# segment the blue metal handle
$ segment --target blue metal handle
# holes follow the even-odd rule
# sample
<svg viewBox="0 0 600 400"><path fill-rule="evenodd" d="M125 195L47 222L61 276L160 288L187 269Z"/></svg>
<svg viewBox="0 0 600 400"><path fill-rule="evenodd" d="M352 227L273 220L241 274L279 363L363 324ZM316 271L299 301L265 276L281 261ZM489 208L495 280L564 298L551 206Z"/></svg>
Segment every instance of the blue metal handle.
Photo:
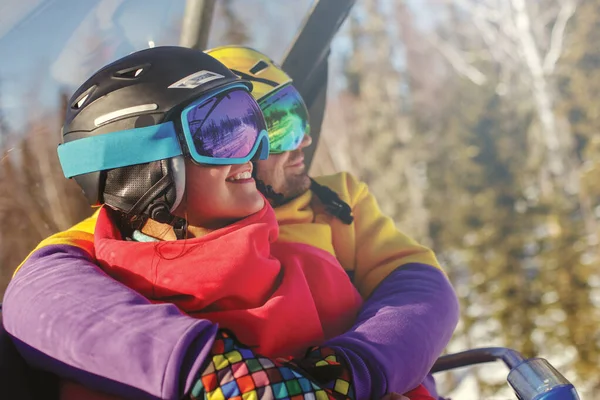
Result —
<svg viewBox="0 0 600 400"><path fill-rule="evenodd" d="M515 391L521 400L580 400L573 385L552 366L547 360L540 358L535 358L524 361L512 369L509 374L507 380L510 385Z"/></svg>
<svg viewBox="0 0 600 400"><path fill-rule="evenodd" d="M568 385L556 387L552 389L548 392L538 395L534 400L579 400L579 397L573 385L571 384Z"/></svg>
<svg viewBox="0 0 600 400"><path fill-rule="evenodd" d="M470 350L440 357L430 372L434 373L467 366L501 360L510 370L507 380L520 400L579 400L579 397L573 385L563 376L546 360L541 358L525 359L521 354L514 350L501 347L491 347Z"/></svg>

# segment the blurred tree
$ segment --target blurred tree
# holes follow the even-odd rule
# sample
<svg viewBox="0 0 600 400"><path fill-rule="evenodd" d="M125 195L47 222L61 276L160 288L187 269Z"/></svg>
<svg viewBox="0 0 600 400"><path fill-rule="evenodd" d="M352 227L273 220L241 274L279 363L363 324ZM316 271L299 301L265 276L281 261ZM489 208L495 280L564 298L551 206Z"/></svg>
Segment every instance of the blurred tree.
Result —
<svg viewBox="0 0 600 400"><path fill-rule="evenodd" d="M238 44L242 45L248 43L249 37L247 33L247 29L243 21L239 15L239 8L236 13L233 0L225 0L221 10L223 15L224 20L227 26L223 40L227 43Z"/></svg>
<svg viewBox="0 0 600 400"><path fill-rule="evenodd" d="M376 195L382 209L399 223L401 229L422 240L427 241L428 214L424 206L423 194L426 183L422 148L418 139L414 135L407 101L410 97L406 66L399 61L405 58L405 47L396 45L400 32L393 30L395 9L378 0L368 0L358 4L352 14L347 29L351 47L342 60L345 86L338 95L335 105L329 108L319 151L336 165L355 173L365 181ZM317 159L312 172L324 173L333 172L320 166ZM345 119L345 124L333 124L329 121Z"/></svg>
<svg viewBox="0 0 600 400"><path fill-rule="evenodd" d="M579 207L562 202L562 212L556 216L556 223L560 228L561 234L553 244L552 251L559 265L569 267L560 271L559 302L563 305L567 328L564 333L569 343L576 349L575 366L577 375L585 380L592 394L600 392L600 379L597 374L600 363L600 333L597 328L600 323L599 309L600 301L600 248L599 244L600 230L598 222L600 218L600 139L598 133L600 126L600 112L597 96L600 87L597 79L600 62L600 51L597 45L600 35L600 0L581 2L572 22L564 56L559 63L559 82L558 89L561 99L558 105L559 112L567 119L575 139L575 160L579 173L574 178L580 182Z"/></svg>
<svg viewBox="0 0 600 400"><path fill-rule="evenodd" d="M1 87L2 82L0 80L0 150L5 145L5 141L9 134L9 128L4 114L3 99L2 94L3 96L2 85Z"/></svg>
<svg viewBox="0 0 600 400"><path fill-rule="evenodd" d="M20 140L13 150L2 158L0 173L0 184L3 188L0 198L0 280L0 294L2 294L14 270L30 251L42 240L53 233L66 229L91 214L91 209L75 182L65 179L62 173L55 148L60 141L60 122L65 114L66 96L62 95L62 109L56 113L42 112L32 116L26 127L26 131L19 135Z"/></svg>
<svg viewBox="0 0 600 400"><path fill-rule="evenodd" d="M409 234L433 244L463 302L463 319L451 348L456 350L471 346L500 345L514 347L528 356L539 354L562 366L567 375L579 384L596 385L598 368L597 340L598 306L597 228L592 210L599 204L597 171L600 143L593 138L595 120L581 121L582 108L595 117L595 86L587 83L595 68L592 34L598 35L599 13L567 0L513 1L461 0L433 1L410 7L410 1L391 2L372 0L358 3L344 32L347 40L341 61L334 62L328 110L313 172L349 169L367 181L384 209ZM482 369L478 376L479 391L474 397L498 395L505 389L504 375L498 379ZM563 114L578 119L590 138L584 144ZM587 59L588 68L573 75L579 61L569 60L571 48ZM573 102L563 94L576 85L584 89ZM588 24L575 33L581 16Z"/></svg>
<svg viewBox="0 0 600 400"><path fill-rule="evenodd" d="M591 71L573 74L578 64L561 57L568 22L575 27L580 23L578 16L597 25L580 28L585 32L597 30L598 12L575 8L575 3L546 1L527 3L512 0L497 8L484 1L451 1L451 6L437 28L443 44L436 43L451 68L463 76L463 82L449 81L444 87L452 93L454 104L445 103L447 115L441 115L436 122L446 126L438 143L445 143L428 166L431 181L428 193L432 223L431 233L438 253L452 269L454 281L464 301L464 328L456 338L460 341L465 334L475 345L489 345L491 338L497 344L515 347L529 356L538 353L561 364L569 376L592 392L598 384L598 320L598 312L593 300L597 290L589 284L597 274L597 229L588 188L579 184L582 158L573 151L570 128L554 107L566 101L556 89L559 68L563 68L573 80L582 84ZM572 36L567 38L582 46L580 54L589 55L594 39ZM489 377L479 377L482 394L492 395L497 388L487 385ZM476 56L482 47L490 51L492 57ZM440 189L451 194L446 197L434 195ZM594 89L585 85L588 95L593 97ZM476 31L468 28L472 22Z"/></svg>
<svg viewBox="0 0 600 400"><path fill-rule="evenodd" d="M431 219L430 232L437 254L449 270L463 304L463 328L455 339L479 346L494 344L513 347L530 356L540 351L531 338L535 327L535 313L540 304L540 293L532 284L539 271L525 259L525 250L529 241L533 215L520 213L517 205L522 197L520 179L521 167L527 156L524 136L519 129L527 124L527 116L519 115L495 93L493 86L487 86L487 90L471 91L464 90L468 82L464 80L445 86L454 93L455 107L449 106L444 121L445 128L438 133L433 157L428 165L430 184L427 197ZM480 395L491 395L498 388L488 376L479 376Z"/></svg>

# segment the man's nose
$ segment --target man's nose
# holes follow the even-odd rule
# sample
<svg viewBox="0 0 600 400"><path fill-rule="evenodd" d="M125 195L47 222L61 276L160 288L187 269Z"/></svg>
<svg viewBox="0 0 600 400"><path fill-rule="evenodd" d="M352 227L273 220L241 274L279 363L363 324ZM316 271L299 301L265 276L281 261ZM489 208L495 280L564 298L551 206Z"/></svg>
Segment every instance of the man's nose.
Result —
<svg viewBox="0 0 600 400"><path fill-rule="evenodd" d="M310 146L312 143L312 138L308 135L305 134L299 146L299 150L300 149Z"/></svg>

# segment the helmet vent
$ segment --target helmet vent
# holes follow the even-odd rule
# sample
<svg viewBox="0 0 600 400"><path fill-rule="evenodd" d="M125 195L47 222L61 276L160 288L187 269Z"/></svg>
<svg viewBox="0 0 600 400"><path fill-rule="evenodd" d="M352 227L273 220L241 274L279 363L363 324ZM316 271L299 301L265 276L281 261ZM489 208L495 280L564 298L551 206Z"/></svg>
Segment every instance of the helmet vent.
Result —
<svg viewBox="0 0 600 400"><path fill-rule="evenodd" d="M261 71L267 68L268 68L268 64L263 60L259 60L250 70L250 71L252 74L256 74Z"/></svg>
<svg viewBox="0 0 600 400"><path fill-rule="evenodd" d="M129 116L135 114L143 113L156 110L158 109L158 105L153 103L154 104L144 104L140 105L117 110L103 115L95 119L94 122L95 126L98 127L106 123Z"/></svg>
<svg viewBox="0 0 600 400"><path fill-rule="evenodd" d="M113 74L113 77L120 79L126 79L131 80L136 79L140 76L148 69L149 65L141 65L133 67L132 67L118 71Z"/></svg>
<svg viewBox="0 0 600 400"><path fill-rule="evenodd" d="M77 110L81 109L86 103L92 92L96 87L96 85L93 86L89 88L79 96L72 102L71 107L72 109Z"/></svg>

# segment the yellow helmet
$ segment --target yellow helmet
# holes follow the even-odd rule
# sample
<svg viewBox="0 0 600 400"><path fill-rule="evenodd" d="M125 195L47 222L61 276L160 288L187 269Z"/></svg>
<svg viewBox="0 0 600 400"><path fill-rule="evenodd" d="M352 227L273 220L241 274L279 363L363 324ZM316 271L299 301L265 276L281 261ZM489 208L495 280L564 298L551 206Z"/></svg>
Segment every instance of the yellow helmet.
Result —
<svg viewBox="0 0 600 400"><path fill-rule="evenodd" d="M237 75L252 82L253 86L252 94L257 101L267 96L281 87L292 82L292 79L270 58L264 54L251 48L233 45L229 45L207 50L206 53L220 61Z"/></svg>
<svg viewBox="0 0 600 400"><path fill-rule="evenodd" d="M251 82L253 86L252 95L260 105L264 115L268 130L271 153L279 153L297 149L304 137L310 132L308 111L302 97L292 85L292 80L272 59L256 50L243 46L231 45L206 50L206 53L220 61L235 74L244 79Z"/></svg>

